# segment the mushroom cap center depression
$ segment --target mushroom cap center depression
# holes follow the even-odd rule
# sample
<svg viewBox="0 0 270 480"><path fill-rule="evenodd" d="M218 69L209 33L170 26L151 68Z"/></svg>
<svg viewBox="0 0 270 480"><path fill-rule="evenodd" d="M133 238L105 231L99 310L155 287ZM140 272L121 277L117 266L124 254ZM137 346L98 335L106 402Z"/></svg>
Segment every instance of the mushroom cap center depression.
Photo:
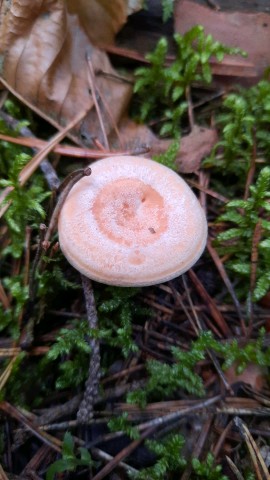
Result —
<svg viewBox="0 0 270 480"><path fill-rule="evenodd" d="M138 179L132 178L120 178L101 188L92 206L92 213L102 233L109 239L123 245L128 247L137 246L145 246L154 242L166 231L168 224L167 215L165 211L163 198L154 188Z"/></svg>

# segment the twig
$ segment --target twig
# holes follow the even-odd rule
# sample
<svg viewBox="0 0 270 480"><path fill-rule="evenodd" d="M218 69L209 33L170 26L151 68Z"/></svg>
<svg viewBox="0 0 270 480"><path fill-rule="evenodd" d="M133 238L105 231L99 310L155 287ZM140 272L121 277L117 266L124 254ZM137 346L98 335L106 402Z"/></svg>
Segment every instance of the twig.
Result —
<svg viewBox="0 0 270 480"><path fill-rule="evenodd" d="M90 450L93 456L103 461L108 462L112 461L113 459L113 457L106 452L98 448L94 448ZM123 462L119 462L119 467L120 467L126 472L130 475L131 473L134 477L140 472L134 468L127 464Z"/></svg>
<svg viewBox="0 0 270 480"><path fill-rule="evenodd" d="M204 300L212 316L216 323L217 324L224 335L229 336L230 334L230 330L226 322L221 313L218 309L214 301L210 296L192 269L191 268L188 272L189 277L191 280L201 298ZM220 333L219 336L221 336Z"/></svg>
<svg viewBox="0 0 270 480"><path fill-rule="evenodd" d="M119 142L120 148L123 149L123 146L121 137L120 132L118 128L117 124L111 112L108 104L99 88L96 85L96 91L103 105L104 109L106 112L110 120L112 126L115 131L117 137Z"/></svg>
<svg viewBox="0 0 270 480"><path fill-rule="evenodd" d="M15 354L15 355L10 361L3 372L0 377L0 391L3 389L12 371L14 363L16 362L18 354Z"/></svg>
<svg viewBox="0 0 270 480"><path fill-rule="evenodd" d="M43 162L41 163L40 168L44 175L50 189L53 190L58 188L60 182L56 173L54 169L48 159L44 158ZM8 126L10 129L18 131L18 127L20 124L20 122L1 110L0 112L0 116ZM34 140L36 140L36 138L32 132L28 127L23 126L19 128L19 132L22 137L29 137ZM0 203L2 203L1 199Z"/></svg>
<svg viewBox="0 0 270 480"><path fill-rule="evenodd" d="M228 290L231 296L237 313L240 320L242 331L245 336L247 332L247 331L243 315L242 314L241 307L239 302L236 296L226 271L216 251L212 245L211 241L210 239L207 243L207 247L208 251L211 256L213 261L214 261L216 267L220 274L222 279Z"/></svg>
<svg viewBox="0 0 270 480"><path fill-rule="evenodd" d="M180 412L175 412L155 419L149 422L146 422L143 426L146 430L142 433L140 438L132 442L129 446L125 448L116 455L113 460L106 465L98 474L94 476L92 480L101 480L113 470L119 463L122 460L126 457L140 445L145 439L149 437L155 432L157 428L167 424L167 423L175 421L182 416L187 415L192 412L206 407L220 400L221 396L217 396L198 403ZM142 428L142 425L139 426Z"/></svg>
<svg viewBox="0 0 270 480"><path fill-rule="evenodd" d="M186 89L185 94L188 105L188 116L190 129L193 130L195 124L194 117L193 107L191 95L190 90L190 86L187 86Z"/></svg>
<svg viewBox="0 0 270 480"><path fill-rule="evenodd" d="M19 176L20 185L24 185L34 172L43 160L51 151L67 134L73 128L84 118L88 111L89 110L85 109L78 114L71 122L59 132L49 141L45 147L38 152L22 170Z"/></svg>
<svg viewBox="0 0 270 480"><path fill-rule="evenodd" d="M237 480L245 480L241 473L231 459L227 456L225 456L226 459L232 471L235 475Z"/></svg>
<svg viewBox="0 0 270 480"><path fill-rule="evenodd" d="M185 417L192 414L198 412L202 413L202 411L208 409L209 406L215 404L221 400L221 395L218 395L204 400L194 401L191 405L175 411L169 413L162 416L159 415L158 417L144 423L140 424L140 429L144 429L152 427L163 427L171 422L175 422L182 417ZM208 416L210 411L207 411Z"/></svg>
<svg viewBox="0 0 270 480"><path fill-rule="evenodd" d="M29 475L31 479L31 472L37 470L45 459L47 459L49 454L50 454L50 448L45 444L43 444L32 457L31 459L24 468L20 475L22 479L23 478L28 478L28 474Z"/></svg>
<svg viewBox="0 0 270 480"><path fill-rule="evenodd" d="M237 416L234 420L235 424L239 430L240 434L246 443L248 449L250 454L251 458L256 474L257 480L270 480L270 475L265 463L257 446L247 427L243 421ZM260 473L263 472L263 476L262 473Z"/></svg>
<svg viewBox="0 0 270 480"><path fill-rule="evenodd" d="M192 454L192 458L199 458L200 455L204 444L210 432L210 428L212 425L213 420L213 416L210 416L210 418L206 420L206 421L201 429L201 431L197 440L194 448ZM192 466L189 462L183 474L180 479L181 480L188 480L190 477L192 470Z"/></svg>
<svg viewBox="0 0 270 480"><path fill-rule="evenodd" d="M46 225L44 224L40 224L39 229L39 237L36 251L34 259L32 268L30 272L29 279L29 302L34 301L36 293L36 286L35 281L36 271L39 263L42 250L42 246L44 241L46 230Z"/></svg>
<svg viewBox="0 0 270 480"><path fill-rule="evenodd" d="M77 418L80 423L87 423L93 416L93 407L99 392L99 381L101 376L100 367L100 354L99 339L92 337L89 341L91 348L91 354L89 368L89 375L85 385L84 397L81 403L77 414ZM87 317L90 329L97 329L98 325L98 320L92 284L91 280L82 275L82 282L86 304Z"/></svg>
<svg viewBox="0 0 270 480"><path fill-rule="evenodd" d="M120 462L134 451L143 441L154 433L155 429L155 427L153 428L147 429L146 431L142 433L141 437L137 440L135 440L117 454L103 469L94 476L92 480L101 480L105 477L117 466L118 466Z"/></svg>
<svg viewBox="0 0 270 480"><path fill-rule="evenodd" d="M247 176L244 195L244 200L248 200L250 185L252 184L256 169L257 148L256 139L256 131L254 128L252 133L253 141L253 149L251 158L250 167Z"/></svg>
<svg viewBox="0 0 270 480"><path fill-rule="evenodd" d="M21 186L23 186L31 176L41 163L54 147L56 145L62 140L71 129L75 126L86 116L87 110L84 110L77 115L66 127L55 135L47 144L47 145L36 154L21 171L19 175L19 181ZM9 207L8 203L1 208L0 213L0 217L6 212ZM4 199L10 192L10 187L9 187L3 191Z"/></svg>
<svg viewBox="0 0 270 480"><path fill-rule="evenodd" d="M9 403L5 401L0 403L0 409L23 424L25 428L31 431L34 435L53 449L57 451L57 452L61 452L62 448L62 442L56 438L45 432L43 432L35 425L22 413L15 407Z"/></svg>
<svg viewBox="0 0 270 480"><path fill-rule="evenodd" d="M207 353L212 361L217 372L226 390L232 394L233 393L231 387L227 381L218 361L214 352L210 349L206 349ZM198 336L199 332L203 331L199 318L198 318L196 310L194 308L186 283L185 277L183 274L183 282L187 295L189 302L193 312L194 317L195 317L198 328L195 325L195 332Z"/></svg>
<svg viewBox="0 0 270 480"><path fill-rule="evenodd" d="M213 451L213 454L215 458L219 455L221 448L228 434L228 433L232 428L232 419L223 430L221 434Z"/></svg>
<svg viewBox="0 0 270 480"><path fill-rule="evenodd" d="M69 145L63 144L58 144L53 148L53 152L66 156L70 156L87 160L89 159L94 160L101 158L117 156L121 155L134 155L134 150L116 151L109 151L103 148L96 150ZM34 149L40 149L47 145L47 142L38 138L29 136L25 137L13 137L0 133L0 140L7 141L11 143L16 144ZM145 153L149 150L145 147L141 147L140 153ZM56 189L60 182L57 180ZM98 143L97 139L92 141L94 141L97 145ZM41 163L41 170L43 166L43 162ZM48 162L50 166L52 165ZM100 146L100 144L96 146Z"/></svg>
<svg viewBox="0 0 270 480"><path fill-rule="evenodd" d="M104 140L105 147L108 151L109 149L109 145L107 136L104 124L102 117L100 108L98 103L94 81L95 76L94 71L91 60L89 55L87 55L87 59L88 71L87 70L88 79L90 86L92 98L94 103L99 122L103 136Z"/></svg>
<svg viewBox="0 0 270 480"><path fill-rule="evenodd" d="M0 284L0 301L2 304L5 310L9 308L10 308L10 301L1 283Z"/></svg>
<svg viewBox="0 0 270 480"><path fill-rule="evenodd" d="M22 104L27 106L30 110L34 111L37 115L45 120L50 124L56 128L57 130L61 130L64 128L63 127L60 123L56 121L51 117L47 115L35 105L27 100L24 96L19 94L1 75L0 77L0 81L11 94L19 100ZM73 135L69 133L68 132L68 137L77 144L79 143L77 138ZM89 105L89 108L91 108L91 105Z"/></svg>
<svg viewBox="0 0 270 480"><path fill-rule="evenodd" d="M253 326L253 318L254 314L253 309L253 302L252 297L256 284L256 277L258 261L259 256L258 247L261 238L262 232L262 219L259 219L256 225L254 230L252 239L251 256L251 261L250 284L250 292L248 301L249 303L249 321L248 334L251 335Z"/></svg>

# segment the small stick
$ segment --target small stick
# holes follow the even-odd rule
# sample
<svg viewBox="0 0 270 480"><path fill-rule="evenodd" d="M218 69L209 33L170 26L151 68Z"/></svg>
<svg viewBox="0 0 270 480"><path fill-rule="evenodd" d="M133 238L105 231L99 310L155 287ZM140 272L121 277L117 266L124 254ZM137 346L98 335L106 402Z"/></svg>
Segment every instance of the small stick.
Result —
<svg viewBox="0 0 270 480"><path fill-rule="evenodd" d="M100 125L104 139L105 148L109 151L109 145L108 140L103 121L100 108L98 102L96 93L96 89L94 84L94 80L95 76L91 60L89 56L90 55L87 55L87 59L88 69L87 73L88 75L88 79L90 86L92 98L95 106L96 111Z"/></svg>
<svg viewBox="0 0 270 480"><path fill-rule="evenodd" d="M90 450L93 456L103 461L108 462L113 460L113 457L106 452L98 448L94 448ZM131 466L125 463L120 461L118 465L129 475L133 474L133 479L137 474L138 476L139 471L135 469Z"/></svg>
<svg viewBox="0 0 270 480"><path fill-rule="evenodd" d="M230 336L231 334L229 327L226 322L223 316L219 310L215 302L212 298L208 293L203 285L192 269L188 270L188 275L194 286L197 292L204 301L212 317L215 321L215 323L219 328L222 333L226 336ZM220 339L222 334L219 334ZM213 324L213 330L215 327Z"/></svg>
<svg viewBox="0 0 270 480"><path fill-rule="evenodd" d="M62 139L66 136L69 131L73 128L84 118L87 113L87 110L84 110L77 115L66 127L59 132L48 142L46 146L39 151L22 169L19 175L19 181L21 186L23 186L43 161L44 159ZM10 201L2 207L0 211L0 217L6 212L10 205ZM10 187L6 187L2 193L3 195L3 201L7 196L10 192ZM12 191L15 188L11 187Z"/></svg>
<svg viewBox="0 0 270 480"><path fill-rule="evenodd" d="M4 112L0 111L0 118L2 118L9 128L16 131L18 133L25 139L25 136L29 140L35 141L39 139L37 139L29 128L24 126L20 128L18 127L20 122ZM56 173L49 160L46 157L41 164L40 168L45 177L45 178L50 189L52 190L58 187L60 182ZM13 141L17 140L17 138L12 137L12 143ZM11 141L7 139L11 137L6 136L6 141ZM1 134L4 140L5 135ZM30 147L34 147L33 145L29 145ZM1 199L0 203L2 203Z"/></svg>
<svg viewBox="0 0 270 480"><path fill-rule="evenodd" d="M85 110L80 112L70 123L59 132L48 142L46 146L39 151L28 163L21 171L19 175L19 180L21 185L24 185L34 172L43 160L53 149L67 134L73 128L84 118L88 111L86 108Z"/></svg>
<svg viewBox="0 0 270 480"><path fill-rule="evenodd" d="M101 158L108 157L123 155L132 155L136 153L136 150L112 151L107 151L95 137L92 142L96 145L98 150L91 149L79 147L63 144L59 144L54 147L52 151L59 154L69 157L69 156L79 158L87 160L89 159L94 160ZM46 146L47 142L38 138L29 136L27 137L13 137L4 134L0 134L0 140L8 141L10 143L16 144L28 147L35 149L40 149ZM140 153L145 153L150 149L143 145L140 148ZM45 161L44 159L40 167L42 168Z"/></svg>
<svg viewBox="0 0 270 480"><path fill-rule="evenodd" d="M155 427L147 429L145 432L142 433L141 437L137 440L132 441L128 446L123 449L110 461L94 476L92 480L101 480L105 477L113 470L118 466L121 461L132 453L142 442L153 434L155 430Z"/></svg>
<svg viewBox="0 0 270 480"><path fill-rule="evenodd" d="M24 271L23 285L26 287L29 283L29 274L30 258L30 254L31 234L31 228L28 226L26 226L25 245L24 250L25 250ZM21 326L24 313L24 309L22 309L18 317L18 322L20 328Z"/></svg>
<svg viewBox="0 0 270 480"><path fill-rule="evenodd" d="M93 407L99 393L99 381L101 376L100 367L100 352L99 339L93 337L89 341L91 349L91 354L89 368L89 375L85 385L84 397L79 407L77 418L80 423L84 424L91 420L93 416ZM91 329L97 329L98 325L98 320L92 284L91 280L83 275L82 276L82 282L85 298L88 323Z"/></svg>
<svg viewBox="0 0 270 480"><path fill-rule="evenodd" d="M195 122L194 120L194 116L192 100L191 97L190 88L189 85L186 89L185 94L188 105L188 114L190 129L193 130Z"/></svg>
<svg viewBox="0 0 270 480"><path fill-rule="evenodd" d="M39 427L35 423L28 419L26 415L19 410L20 409L15 407L7 401L2 401L0 404L0 410L1 410L16 420L20 423L35 436L54 450L59 453L62 451L62 443L60 440L45 432L41 431Z"/></svg>
<svg viewBox="0 0 270 480"><path fill-rule="evenodd" d="M25 265L24 280L23 282L25 287L28 283L29 279L29 271L30 259L30 255L31 235L31 229L28 225L26 228L25 245Z"/></svg>
<svg viewBox="0 0 270 480"><path fill-rule="evenodd" d="M253 133L253 149L252 154L249 171L248 171L244 195L244 200L247 200L249 196L249 191L251 184L252 184L256 169L257 148L256 141L256 132L254 128Z"/></svg>
<svg viewBox="0 0 270 480"><path fill-rule="evenodd" d="M258 261L259 256L258 247L261 238L262 232L262 219L259 219L256 225L254 230L252 239L251 256L251 261L250 284L250 293L248 301L249 305L249 323L248 332L249 336L252 332L253 322L254 311L253 313L253 304L252 297L256 284L256 277Z"/></svg>
<svg viewBox="0 0 270 480"><path fill-rule="evenodd" d="M108 104L98 87L96 87L96 90L102 102L104 108L107 114L114 129L119 142L120 148L123 149L123 146L121 137L120 132L118 128L117 124L114 119Z"/></svg>
<svg viewBox="0 0 270 480"><path fill-rule="evenodd" d="M10 93L22 103L22 104L27 106L30 110L35 112L37 115L45 120L50 124L56 128L57 130L61 131L66 127L64 127L57 121L56 121L51 117L46 114L40 109L35 105L29 101L24 96L20 94L1 76L0 77L0 81ZM78 145L78 141L75 136L71 134L68 132L67 136ZM1 112L1 116L3 116L3 112ZM88 109L92 107L89 105Z"/></svg>
<svg viewBox="0 0 270 480"><path fill-rule="evenodd" d="M244 318L242 314L241 307L239 302L237 298L232 285L226 271L224 266L219 257L218 254L212 245L212 242L210 238L207 244L207 248L209 253L212 258L219 273L231 296L237 313L239 317L242 330L243 334L246 335L247 331Z"/></svg>
<svg viewBox="0 0 270 480"><path fill-rule="evenodd" d="M5 310L10 308L10 301L5 291L3 286L2 285L0 281L0 304L1 302Z"/></svg>
<svg viewBox="0 0 270 480"><path fill-rule="evenodd" d="M234 422L236 426L239 430L239 433L246 443L256 475L257 480L270 480L270 475L268 470L263 459L260 451L249 431L246 425L239 417L235 417Z"/></svg>
<svg viewBox="0 0 270 480"><path fill-rule="evenodd" d="M46 226L45 224L40 224L39 229L39 238L36 253L34 259L32 268L30 272L29 279L29 301L34 301L35 296L36 292L35 285L35 275L40 258L44 239L45 236Z"/></svg>
<svg viewBox="0 0 270 480"><path fill-rule="evenodd" d="M204 424L200 431L199 435L192 452L192 458L199 458L201 454L203 447L205 444L206 440L210 433L210 429L212 425L213 421L213 415L210 415L209 417ZM192 464L188 463L186 468L183 473L180 479L181 480L188 480L190 477L192 473Z"/></svg>
<svg viewBox="0 0 270 480"><path fill-rule="evenodd" d="M214 352L211 349L207 348L206 350L213 363L216 370L226 390L230 392L230 394L233 394L231 387L227 381L222 370ZM198 328L195 325L195 332L198 336L200 332L204 331L203 330L199 318L198 318L196 310L193 308L194 306L191 299L187 286L185 278L185 275L183 275L183 283L186 291L190 306L192 309L194 317L195 317ZM192 325L193 327L193 322ZM199 328L199 332L198 331Z"/></svg>
<svg viewBox="0 0 270 480"><path fill-rule="evenodd" d="M179 418L187 415L191 412L202 409L206 408L211 405L218 402L222 397L219 395L214 397L204 400L193 405L189 408L183 409L180 413L179 411L171 413L162 417L159 417L149 422L145 422L144 426L146 429L142 434L139 439L132 442L125 448L116 455L113 460L108 463L105 467L94 476L92 480L101 480L113 470L119 463L121 461L137 448L144 440L152 435L156 430L158 428L170 422L175 422Z"/></svg>

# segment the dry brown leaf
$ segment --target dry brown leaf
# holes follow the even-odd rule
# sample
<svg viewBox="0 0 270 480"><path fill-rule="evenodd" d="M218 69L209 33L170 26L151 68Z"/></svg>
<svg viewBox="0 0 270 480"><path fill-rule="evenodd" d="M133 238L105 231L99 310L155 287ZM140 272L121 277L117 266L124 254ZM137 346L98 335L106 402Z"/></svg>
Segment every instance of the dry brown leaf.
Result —
<svg viewBox="0 0 270 480"><path fill-rule="evenodd" d="M249 364L241 374L237 374L236 369L237 365L233 364L231 367L224 372L225 377L229 383L231 385L238 382L243 382L250 385L254 389L258 391L262 390L266 385L266 373L265 368L259 366L254 364Z"/></svg>
<svg viewBox="0 0 270 480"><path fill-rule="evenodd" d="M177 166L179 171L183 173L191 173L197 170L200 166L201 162L211 151L218 139L216 130L202 127L195 125L190 134L182 137L181 142L180 151L176 161Z"/></svg>
<svg viewBox="0 0 270 480"><path fill-rule="evenodd" d="M237 61L235 73L233 73L233 65L231 66L230 75L240 76L239 67L254 64L257 75L253 81L256 82L263 72L270 64L270 51L269 47L270 41L270 15L262 12L256 13L241 11L218 11L206 6L197 3L193 0L181 0L175 3L175 30L183 34L193 26L198 24L203 25L207 34L211 34L217 40L227 45L234 47L239 47L248 53L248 58L244 59L237 57ZM235 2L235 10L237 10L237 2Z"/></svg>
<svg viewBox="0 0 270 480"><path fill-rule="evenodd" d="M96 114L93 108L93 100L89 93L88 68L86 57L90 58L94 71L103 73L95 76L95 85L99 92L101 106L103 100L109 105L113 121L109 119L108 115L103 108L105 128L108 133L112 130L112 123L117 123L130 98L131 88L128 84L110 76L117 74L111 66L106 54L93 47L80 22L80 15L68 11L65 0L41 0L34 2L30 0L18 0L11 3L1 2L0 9L0 41L1 75L11 87L25 98L59 123L64 125L68 123L81 111L87 108L91 109L82 129L91 138L96 137L102 142L103 140Z"/></svg>
<svg viewBox="0 0 270 480"><path fill-rule="evenodd" d="M217 132L213 129L208 129L195 125L191 133L181 138L180 150L176 159L176 166L178 171L182 173L191 173L199 169L202 159L209 154L217 141ZM147 126L138 124L128 118L124 118L121 122L120 127L120 134L124 144L124 149L133 150L139 149L144 145L148 146L150 150L146 157L153 157L153 155L159 155L165 152L171 144L172 140L170 139L159 139ZM119 144L114 134L112 140L112 144L113 148L119 148Z"/></svg>
<svg viewBox="0 0 270 480"><path fill-rule="evenodd" d="M129 0L75 0L67 0L67 2L69 13L78 15L82 26L92 42L96 45L113 43L116 34L125 23L128 15L142 8L143 0L139 0L133 1Z"/></svg>

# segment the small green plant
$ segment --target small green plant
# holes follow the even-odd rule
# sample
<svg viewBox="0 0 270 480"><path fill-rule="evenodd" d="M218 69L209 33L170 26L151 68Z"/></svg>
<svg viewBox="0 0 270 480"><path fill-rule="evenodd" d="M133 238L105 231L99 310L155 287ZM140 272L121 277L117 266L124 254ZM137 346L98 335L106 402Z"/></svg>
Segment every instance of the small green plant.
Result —
<svg viewBox="0 0 270 480"><path fill-rule="evenodd" d="M269 152L270 142L269 133L270 111L270 81L263 80L256 85L248 89L240 88L237 92L229 94L225 99L221 108L221 114L218 115L216 121L221 133L221 139L216 145L212 152L211 156L204 161L204 166L210 166L223 172L224 175L234 174L240 179L245 177L250 167L252 159L254 162L259 158L265 162L269 162Z"/></svg>
<svg viewBox="0 0 270 480"><path fill-rule="evenodd" d="M153 440L146 440L145 444L147 448L156 455L157 458L153 466L141 470L135 477L134 474L129 474L130 478L137 480L164 480L167 474L176 471L186 465L186 461L181 455L181 451L184 445L184 439L181 435L171 434L159 441ZM124 412L123 414L110 420L108 424L111 431L123 431L130 439L135 440L139 439L140 435L136 426L132 425L128 418L128 413Z"/></svg>
<svg viewBox="0 0 270 480"><path fill-rule="evenodd" d="M147 362L148 380L146 386L142 389L129 393L127 398L129 403L137 403L143 407L146 405L149 398L165 398L180 388L196 396L203 396L205 392L201 377L195 372L195 368L198 362L205 358L206 349L216 343L211 334L203 333L197 340L193 342L189 351L184 351L176 347L171 348L174 359L174 363L171 365L155 360L150 360Z"/></svg>
<svg viewBox="0 0 270 480"><path fill-rule="evenodd" d="M59 366L60 373L56 381L56 389L63 389L80 385L86 380L88 371L89 361L89 355L91 351L87 339L91 334L87 321L83 320L78 321L74 320L71 325L71 329L64 328L60 330L55 342L51 347L47 354L47 361L54 361L62 357L62 361Z"/></svg>
<svg viewBox="0 0 270 480"><path fill-rule="evenodd" d="M161 0L162 12L162 18L163 22L166 22L172 17L173 13L175 0ZM144 0L143 3L143 8L146 10L148 10L148 0Z"/></svg>
<svg viewBox="0 0 270 480"><path fill-rule="evenodd" d="M172 365L166 364L156 360L151 360L147 362L148 379L144 389L139 389L128 394L127 399L128 403L135 403L139 405L143 408L151 398L166 398L180 388L188 392L197 397L205 395L205 391L201 376L195 370L198 363L206 358L209 351L213 351L219 356L222 361L222 369L227 370L231 365L235 364L237 373L241 373L247 366L248 364L253 363L262 366L270 366L270 348L264 348L264 336L266 332L262 329L257 340L249 342L239 348L239 344L236 339L222 343L214 338L210 331L205 331L201 332L197 340L192 343L189 351L184 351L176 347L172 347L172 353L175 361Z"/></svg>
<svg viewBox="0 0 270 480"><path fill-rule="evenodd" d="M255 247L258 251L258 259L256 265L256 283L253 294L253 300L258 301L262 296L266 294L270 287L270 242L269 238L270 226L269 214L270 210L270 167L264 167L259 174L256 183L250 187L250 197L246 200L233 200L227 203L224 214L219 217L219 221L226 222L234 227L228 228L217 237L218 243L221 253L229 255L228 267L241 277L249 279L251 274L252 258L252 252ZM243 288L243 292L246 296L250 287L248 280ZM258 240L254 246L255 229L259 232Z"/></svg>
<svg viewBox="0 0 270 480"><path fill-rule="evenodd" d="M63 440L62 457L61 459L55 461L48 469L46 475L46 480L54 480L56 475L63 472L73 472L79 467L85 467L89 469L93 466L93 461L90 454L86 448L80 447L79 450L80 454L80 458L77 458L75 451L75 447L74 442L72 435L68 432L66 432Z"/></svg>
<svg viewBox="0 0 270 480"><path fill-rule="evenodd" d="M5 255L9 254L18 259L22 254L24 243L26 226L36 227L45 217L45 212L42 204L47 197L51 194L44 190L42 177L36 176L35 181L30 186L22 187L19 182L19 174L22 169L30 159L30 156L24 153L20 153L13 158L8 172L8 179L0 179L0 187L13 189L8 195L6 199L6 203L11 202L9 207L5 215L5 219L9 228L9 232L11 239L10 243L1 254Z"/></svg>
<svg viewBox="0 0 270 480"><path fill-rule="evenodd" d="M135 425L134 427L128 419L128 414L129 413L125 412L123 414L117 417L112 418L108 423L108 426L111 431L121 431L125 433L130 439L135 440L139 439L140 435L138 430Z"/></svg>
<svg viewBox="0 0 270 480"><path fill-rule="evenodd" d="M175 0L161 0L162 6L162 16L163 22L164 22L168 21L171 17L173 13L174 6Z"/></svg>
<svg viewBox="0 0 270 480"><path fill-rule="evenodd" d="M19 334L19 329L18 320L23 308L26 303L28 299L28 288L25 284L24 275L20 273L21 274L10 276L8 275L2 279L2 282L6 292L12 300L10 303L10 308L6 309L1 303L0 306L0 331L6 330L10 334L13 339L17 339Z"/></svg>
<svg viewBox="0 0 270 480"><path fill-rule="evenodd" d="M249 364L253 364L266 367L270 367L270 348L265 348L264 343L265 334L265 330L261 328L258 338L255 340L250 341L240 347L238 341L235 339L227 343L223 344L221 349L219 351L221 352L224 362L222 366L224 371L230 367L230 366L235 365L236 367L236 373L238 374L242 373ZM215 352L217 350L214 348Z"/></svg>
<svg viewBox="0 0 270 480"><path fill-rule="evenodd" d="M201 82L209 84L212 79L211 67L209 61L211 57L215 57L219 61L223 60L224 54L229 54L244 53L237 49L229 48L214 40L211 35L205 35L203 26L196 26L183 35L175 34L174 38L176 47L176 59L168 66L166 58L168 47L168 43L165 38L161 38L158 43L155 50L146 57L150 63L150 67L140 67L135 73L137 79L134 88L135 93L139 94L142 100L140 112L140 120L145 121L155 117L164 117L165 119L160 131L160 135L169 135L178 137L183 115L187 113L188 103L190 100L190 87L195 82Z"/></svg>
<svg viewBox="0 0 270 480"><path fill-rule="evenodd" d="M175 161L180 148L180 139L175 138L165 152L159 155L154 156L153 159L159 163L168 167L172 169L172 170L176 170L176 166Z"/></svg>
<svg viewBox="0 0 270 480"><path fill-rule="evenodd" d="M201 461L197 458L193 458L192 463L192 467L194 472L196 476L195 478L199 478L205 480L229 480L227 476L222 474L222 467L219 465L215 465L215 461L213 456L210 452L208 454L205 461Z"/></svg>
<svg viewBox="0 0 270 480"><path fill-rule="evenodd" d="M137 352L137 347L132 337L132 320L135 316L139 317L149 313L149 310L138 306L134 298L140 290L136 288L106 287L103 294L103 298L98 301L98 309L100 320L100 324L103 331L100 332L101 336L106 339L107 343L112 346L120 348L124 356L127 357L130 352Z"/></svg>
<svg viewBox="0 0 270 480"><path fill-rule="evenodd" d="M146 446L157 456L157 460L153 466L141 470L138 475L131 477L137 480L162 480L166 479L168 474L179 471L181 471L186 464L186 461L181 453L185 442L183 436L178 434L171 434L161 441L149 440L145 442Z"/></svg>
<svg viewBox="0 0 270 480"><path fill-rule="evenodd" d="M4 142L0 142L0 165L2 176L0 180L0 188L11 190L1 205L2 208L9 204L9 206L3 218L6 223L7 229L4 235L1 249L2 263L2 283L5 289L7 295L10 300L10 308L4 308L2 303L0 307L0 330L7 329L5 330L11 334L12 338L17 338L19 333L18 320L28 299L28 288L22 262L22 268L15 275L12 269L12 265L14 261L22 257L25 247L26 230L28 226L33 232L33 236L39 224L45 217L44 203L50 194L45 188L44 181L40 175L35 175L34 180L31 180L27 186L21 187L19 180L19 175L23 167L27 164L31 157L26 153L26 149ZM0 130L13 136L15 132L10 132L1 119L0 122ZM6 102L6 106L9 110L17 112L16 106L11 102ZM18 128L27 123L26 121L21 121Z"/></svg>

